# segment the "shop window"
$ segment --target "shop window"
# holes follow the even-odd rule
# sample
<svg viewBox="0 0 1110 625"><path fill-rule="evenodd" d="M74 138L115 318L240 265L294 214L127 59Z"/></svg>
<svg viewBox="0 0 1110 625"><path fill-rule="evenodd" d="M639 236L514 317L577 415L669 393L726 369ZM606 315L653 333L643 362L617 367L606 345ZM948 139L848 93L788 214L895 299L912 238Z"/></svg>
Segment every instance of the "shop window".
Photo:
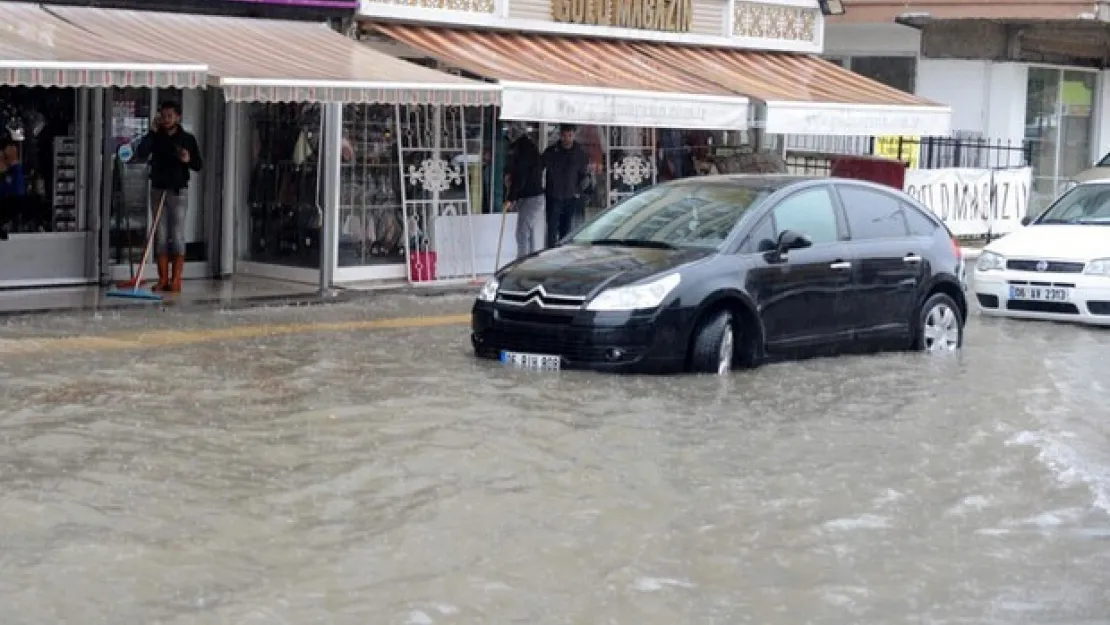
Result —
<svg viewBox="0 0 1110 625"><path fill-rule="evenodd" d="M0 141L5 147L0 158L0 229L8 233L71 232L84 228L83 220L78 213L77 190L78 157L76 131L76 92L72 89L49 89L17 87L0 87Z"/></svg>
<svg viewBox="0 0 1110 625"><path fill-rule="evenodd" d="M1059 194L1063 183L1076 174L1089 167L1093 127L1096 73L1047 67L1030 67L1028 73L1025 127L1024 137L1031 150L1031 166L1033 170L1033 185L1030 208L1033 212L1043 208Z"/></svg>
<svg viewBox="0 0 1110 625"><path fill-rule="evenodd" d="M403 263L405 258L404 241L404 217L402 201L400 168L398 157L395 107L382 105L353 105L344 108L343 117L344 129L341 153L341 172L338 263L339 267Z"/></svg>
<svg viewBox="0 0 1110 625"><path fill-rule="evenodd" d="M250 177L248 185L249 237L244 260L314 269L319 267L321 256L320 230L322 225L322 212L319 207L319 145L320 109L317 104L254 104L250 111Z"/></svg>

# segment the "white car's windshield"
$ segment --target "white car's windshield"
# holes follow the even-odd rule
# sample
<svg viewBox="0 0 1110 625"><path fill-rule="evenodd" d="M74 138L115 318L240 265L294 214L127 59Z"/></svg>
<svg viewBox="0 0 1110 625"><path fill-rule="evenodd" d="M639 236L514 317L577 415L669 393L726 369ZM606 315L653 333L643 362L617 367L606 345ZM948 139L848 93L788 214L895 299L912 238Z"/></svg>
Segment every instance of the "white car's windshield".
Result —
<svg viewBox="0 0 1110 625"><path fill-rule="evenodd" d="M715 248L721 245L742 217L777 188L770 185L749 185L717 182L702 184L691 183L659 186L647 190L615 206L588 223L572 239L572 243L599 245L634 245L669 248L676 247L694 247Z"/></svg>
<svg viewBox="0 0 1110 625"><path fill-rule="evenodd" d="M1092 184L1090 185L1079 185L1063 195L1034 223L1038 224L1091 224L1110 225L1110 185L1104 184Z"/></svg>

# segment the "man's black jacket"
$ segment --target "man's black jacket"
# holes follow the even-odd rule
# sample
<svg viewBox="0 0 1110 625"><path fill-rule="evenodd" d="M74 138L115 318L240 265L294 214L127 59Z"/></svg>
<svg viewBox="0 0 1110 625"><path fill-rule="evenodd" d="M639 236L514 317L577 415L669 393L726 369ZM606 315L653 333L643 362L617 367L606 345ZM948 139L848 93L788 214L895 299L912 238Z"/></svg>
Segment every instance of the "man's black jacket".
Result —
<svg viewBox="0 0 1110 625"><path fill-rule="evenodd" d="M132 162L144 162L149 159L151 167L149 176L152 189L176 192L186 188L190 178L190 170L200 172L203 166L203 162L198 143L193 135L178 126L172 134L164 129L152 131L145 135L136 148ZM181 162L179 152L182 148L189 153L190 160L188 164Z"/></svg>

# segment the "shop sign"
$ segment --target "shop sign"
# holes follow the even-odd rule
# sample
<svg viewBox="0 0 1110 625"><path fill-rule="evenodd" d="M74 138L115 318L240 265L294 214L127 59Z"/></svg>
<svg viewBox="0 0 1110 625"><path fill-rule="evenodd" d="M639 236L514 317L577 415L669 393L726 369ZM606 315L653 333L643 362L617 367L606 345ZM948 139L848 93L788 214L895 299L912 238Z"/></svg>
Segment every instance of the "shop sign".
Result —
<svg viewBox="0 0 1110 625"><path fill-rule="evenodd" d="M879 136L875 138L874 155L901 161L911 168L916 169L919 165L920 143L920 137L910 136Z"/></svg>
<svg viewBox="0 0 1110 625"><path fill-rule="evenodd" d="M689 32L691 28L692 14L692 0L550 0L553 21L588 25L671 32Z"/></svg>
<svg viewBox="0 0 1110 625"><path fill-rule="evenodd" d="M946 168L929 170L913 169L906 171L904 188L907 193L921 202L936 214L956 236L978 236L1007 234L1019 228L1021 219L1027 214L1032 178L1031 167L1001 169Z"/></svg>

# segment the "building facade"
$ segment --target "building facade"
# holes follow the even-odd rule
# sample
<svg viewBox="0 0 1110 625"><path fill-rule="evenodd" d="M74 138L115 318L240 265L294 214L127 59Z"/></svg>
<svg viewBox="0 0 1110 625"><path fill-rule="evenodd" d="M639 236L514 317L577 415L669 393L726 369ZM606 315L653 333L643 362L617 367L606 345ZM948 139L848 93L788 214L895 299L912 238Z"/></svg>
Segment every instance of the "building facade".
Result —
<svg viewBox="0 0 1110 625"><path fill-rule="evenodd" d="M927 0L894 3L887 0L857 0L845 2L847 14L831 19L826 29L825 57L870 77L951 107L953 135L969 145L1005 146L984 155L978 166L1002 167L1024 163L1033 167L1033 186L1029 205L1032 212L1041 209L1063 189L1070 177L1087 168L1110 151L1110 117L1108 111L1107 70L1110 29L1103 5L1075 2L1042 2L950 3ZM805 146L805 140L793 139L794 146ZM837 140L825 139L826 146Z"/></svg>

